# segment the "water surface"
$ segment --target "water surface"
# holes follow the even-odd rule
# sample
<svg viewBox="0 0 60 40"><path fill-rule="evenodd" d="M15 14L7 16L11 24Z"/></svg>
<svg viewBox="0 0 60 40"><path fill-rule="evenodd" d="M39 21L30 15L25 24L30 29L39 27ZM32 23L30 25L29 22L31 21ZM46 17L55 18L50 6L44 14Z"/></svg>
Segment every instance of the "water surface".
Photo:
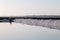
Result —
<svg viewBox="0 0 60 40"><path fill-rule="evenodd" d="M52 29L41 27L37 26L33 26L24 24L16 23L11 24L7 23L0 23L0 40L60 40L60 30Z"/></svg>

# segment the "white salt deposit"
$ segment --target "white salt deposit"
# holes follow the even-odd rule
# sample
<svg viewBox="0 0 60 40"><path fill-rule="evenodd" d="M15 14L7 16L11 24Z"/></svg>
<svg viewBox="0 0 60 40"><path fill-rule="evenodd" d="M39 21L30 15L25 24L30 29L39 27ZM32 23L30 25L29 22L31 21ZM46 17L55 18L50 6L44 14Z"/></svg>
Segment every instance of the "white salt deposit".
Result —
<svg viewBox="0 0 60 40"><path fill-rule="evenodd" d="M16 19L15 22L25 24L38 26L47 27L53 29L60 29L60 20L39 20L27 19Z"/></svg>

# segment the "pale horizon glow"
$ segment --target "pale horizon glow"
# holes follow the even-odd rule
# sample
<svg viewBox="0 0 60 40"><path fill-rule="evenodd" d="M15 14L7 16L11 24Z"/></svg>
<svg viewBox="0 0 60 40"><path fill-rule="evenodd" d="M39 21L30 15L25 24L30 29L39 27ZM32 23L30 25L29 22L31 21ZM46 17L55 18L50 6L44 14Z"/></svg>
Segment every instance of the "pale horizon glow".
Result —
<svg viewBox="0 0 60 40"><path fill-rule="evenodd" d="M0 16L15 16L28 15L60 15L60 0L0 0Z"/></svg>

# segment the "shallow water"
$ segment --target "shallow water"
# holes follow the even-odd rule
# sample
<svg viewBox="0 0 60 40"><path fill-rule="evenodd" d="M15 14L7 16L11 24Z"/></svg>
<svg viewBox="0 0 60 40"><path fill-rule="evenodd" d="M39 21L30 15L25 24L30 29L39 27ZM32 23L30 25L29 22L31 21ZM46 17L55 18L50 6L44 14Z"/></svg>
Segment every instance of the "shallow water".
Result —
<svg viewBox="0 0 60 40"><path fill-rule="evenodd" d="M32 26L18 23L11 23L13 24L5 23L0 23L0 40L60 40L60 30L52 29L42 27L36 26Z"/></svg>

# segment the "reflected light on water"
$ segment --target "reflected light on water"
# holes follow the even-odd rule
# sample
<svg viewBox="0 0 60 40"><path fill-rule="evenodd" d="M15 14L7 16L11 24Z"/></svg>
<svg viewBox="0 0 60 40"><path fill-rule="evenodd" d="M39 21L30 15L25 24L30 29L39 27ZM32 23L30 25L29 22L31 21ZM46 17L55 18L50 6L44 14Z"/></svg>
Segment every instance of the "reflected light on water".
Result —
<svg viewBox="0 0 60 40"><path fill-rule="evenodd" d="M37 26L32 26L18 23L11 23L13 24L5 23L0 23L0 40L58 40L59 39L60 40L59 36L60 38L60 30L51 29Z"/></svg>

